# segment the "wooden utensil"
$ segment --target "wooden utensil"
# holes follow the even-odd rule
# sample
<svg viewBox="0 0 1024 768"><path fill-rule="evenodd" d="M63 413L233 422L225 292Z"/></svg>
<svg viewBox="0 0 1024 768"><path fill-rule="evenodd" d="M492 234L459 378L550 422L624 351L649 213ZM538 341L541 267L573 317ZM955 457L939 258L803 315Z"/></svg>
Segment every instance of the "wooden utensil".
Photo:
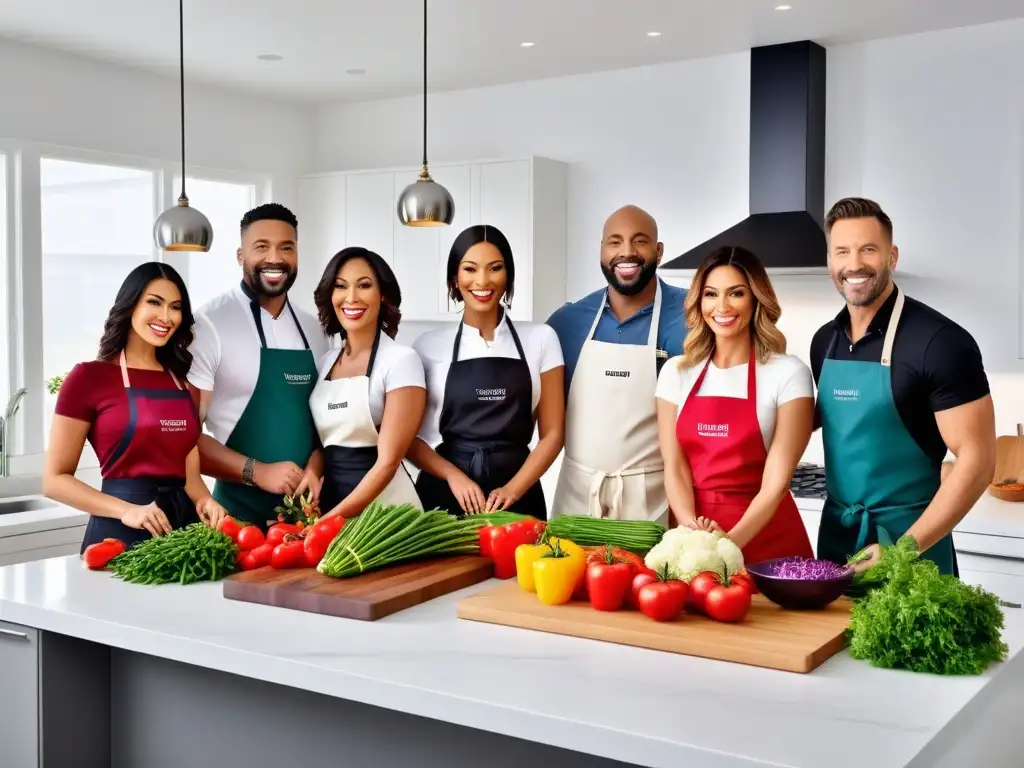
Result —
<svg viewBox="0 0 1024 768"><path fill-rule="evenodd" d="M472 556L452 556L416 561L369 571L359 576L341 579L325 576L310 568L278 570L268 567L234 574L223 581L223 595L230 599L352 619L372 621L460 589L482 582L493 575L493 561L487 558Z"/></svg>
<svg viewBox="0 0 1024 768"><path fill-rule="evenodd" d="M749 612L743 622L728 624L688 613L671 622L657 622L637 611L627 610L612 612L597 611L586 602L571 602L565 605L549 606L540 602L536 595L525 591L514 581L463 599L456 605L459 618L584 638L800 673L810 672L846 646L845 631L849 626L852 603L844 597L822 610L794 611L781 609L760 595L755 595Z"/></svg>
<svg viewBox="0 0 1024 768"><path fill-rule="evenodd" d="M1004 501L1020 502L1024 500L1024 425L1017 423L1017 436L1001 436L997 438L996 445L997 450L996 463L993 480L988 489L989 494Z"/></svg>

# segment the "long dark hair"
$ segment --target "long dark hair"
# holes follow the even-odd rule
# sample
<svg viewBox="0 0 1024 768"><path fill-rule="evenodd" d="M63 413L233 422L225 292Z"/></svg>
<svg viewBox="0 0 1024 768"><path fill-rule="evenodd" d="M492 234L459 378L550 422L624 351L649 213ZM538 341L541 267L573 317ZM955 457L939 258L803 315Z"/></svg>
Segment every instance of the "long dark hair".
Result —
<svg viewBox="0 0 1024 768"><path fill-rule="evenodd" d="M333 256L327 265L314 292L314 299L320 324L329 337L339 333L343 340L347 334L339 320L332 299L338 274L345 264L352 259L361 258L367 262L375 275L381 295L382 301L378 316L378 327L386 334L392 338L396 337L401 317L400 307L402 298L399 283L392 269L380 255L365 248L352 246L344 248Z"/></svg>
<svg viewBox="0 0 1024 768"><path fill-rule="evenodd" d="M98 358L107 361L114 360L126 346L132 329L132 316L148 285L157 279L165 279L176 285L181 297L181 322L164 346L156 347L156 358L161 365L181 379L185 379L190 369L193 358L189 348L193 338L194 317L187 288L179 273L169 264L152 261L140 265L131 271L122 283L104 325L104 331L99 344Z"/></svg>
<svg viewBox="0 0 1024 768"><path fill-rule="evenodd" d="M499 229L491 225L480 224L471 226L463 230L454 241L449 253L447 264L446 277L449 297L456 303L463 301L458 287L457 276L459 265L466 254L473 246L485 242L492 244L500 253L503 259L507 276L505 294L505 304L510 304L514 292L515 266L512 251L507 239Z"/></svg>

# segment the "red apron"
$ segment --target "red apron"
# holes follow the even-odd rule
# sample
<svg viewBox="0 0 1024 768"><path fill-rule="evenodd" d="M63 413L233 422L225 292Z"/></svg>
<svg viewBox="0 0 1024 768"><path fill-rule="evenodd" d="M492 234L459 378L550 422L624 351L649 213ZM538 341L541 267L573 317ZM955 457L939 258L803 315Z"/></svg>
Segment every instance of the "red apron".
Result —
<svg viewBox="0 0 1024 768"><path fill-rule="evenodd" d="M692 471L696 514L713 520L727 532L737 524L760 489L767 455L757 416L756 383L756 361L753 348L748 366L747 399L716 396L697 396L711 362L709 358L686 399L677 421L676 436ZM778 557L798 556L813 557L810 541L792 495L787 491L771 519L743 550L744 561L751 564Z"/></svg>

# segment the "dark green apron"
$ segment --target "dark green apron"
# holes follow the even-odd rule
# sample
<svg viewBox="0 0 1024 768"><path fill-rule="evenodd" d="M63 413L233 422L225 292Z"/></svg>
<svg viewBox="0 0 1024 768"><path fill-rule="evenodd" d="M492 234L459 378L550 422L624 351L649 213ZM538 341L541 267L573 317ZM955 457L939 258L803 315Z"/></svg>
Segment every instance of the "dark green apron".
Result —
<svg viewBox="0 0 1024 768"><path fill-rule="evenodd" d="M927 456L904 426L894 402L891 381L892 347L904 302L903 293L899 293L887 331L880 363L829 359L838 340L838 329L832 338L818 380L818 399L825 459L827 494L818 535L818 557L842 563L869 544L892 545L915 523L940 487L941 464ZM959 575L951 534L946 536L921 555L935 562L943 573Z"/></svg>
<svg viewBox="0 0 1024 768"><path fill-rule="evenodd" d="M242 288L251 299L250 304L261 344L258 381L247 405L226 444L229 449L265 464L290 460L303 469L315 446L316 432L309 404L309 397L316 383L316 363L304 333L289 302L286 306L303 340L304 350L271 349L267 347L259 302L244 283ZM282 504L283 497L243 483L216 480L213 497L234 517L264 527L266 522L276 519L274 508Z"/></svg>

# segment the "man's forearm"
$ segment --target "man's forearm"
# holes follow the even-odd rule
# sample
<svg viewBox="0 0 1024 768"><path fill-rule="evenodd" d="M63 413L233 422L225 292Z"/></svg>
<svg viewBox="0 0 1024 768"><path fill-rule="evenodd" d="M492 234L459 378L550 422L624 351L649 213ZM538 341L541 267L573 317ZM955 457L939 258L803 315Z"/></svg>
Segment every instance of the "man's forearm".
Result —
<svg viewBox="0 0 1024 768"><path fill-rule="evenodd" d="M932 500L919 519L906 532L917 541L922 552L926 551L954 529L985 491L991 480L993 470L991 458L985 450L980 448L975 450L963 450Z"/></svg>
<svg viewBox="0 0 1024 768"><path fill-rule="evenodd" d="M210 435L204 434L200 437L199 444L201 473L209 477L234 482L240 482L247 457L223 445Z"/></svg>

